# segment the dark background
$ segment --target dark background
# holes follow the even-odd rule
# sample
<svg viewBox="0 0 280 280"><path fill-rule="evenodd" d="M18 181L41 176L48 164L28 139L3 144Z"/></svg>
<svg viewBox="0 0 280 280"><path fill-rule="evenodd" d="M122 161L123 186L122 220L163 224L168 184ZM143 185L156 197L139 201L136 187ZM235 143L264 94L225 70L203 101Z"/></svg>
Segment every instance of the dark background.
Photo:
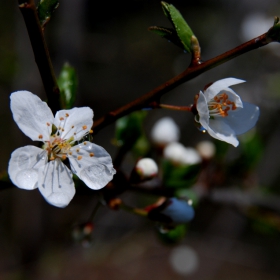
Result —
<svg viewBox="0 0 280 280"><path fill-rule="evenodd" d="M200 205L196 217L182 242L173 246L166 246L157 239L153 223L122 211L112 211L104 207L97 213L91 248L85 248L72 240L71 231L74 225L86 220L97 200L96 195L77 195L66 209L58 209L47 204L37 191L26 191L15 188L0 191L0 279L188 279L211 280L256 279L279 280L280 243L279 238L280 222L276 221L278 232L271 234L252 229L241 206L243 196L230 197L225 203L205 202ZM76 68L79 80L77 106L89 106L94 110L95 120L112 110L138 97L183 71L188 65L190 57L178 48L148 31L148 27L153 25L171 26L161 11L160 1L104 1L68 0L61 2L46 30L46 38L55 70L57 75L66 61ZM280 83L279 78L280 46L274 44L251 52L207 72L164 96L163 102L178 105L189 105L193 100L194 95L208 83L227 77L243 78L247 83L236 86L235 90L246 101L254 103L260 107L261 115L257 128L265 146L262 158L251 176L248 184L274 190L273 198L278 204L279 172L280 161L279 152L280 133L279 124L279 111ZM24 21L15 1L0 0L0 141L1 153L0 170L5 171L12 151L31 142L18 128L13 121L9 106L9 93L18 90L28 90L45 99L44 89L34 59ZM280 6L277 0L247 0L181 1L172 2L181 12L198 38L202 49L202 59L207 60L267 31L267 21L272 25L275 14L280 16ZM172 116L181 128L181 142L187 146L193 146L200 140L211 139L208 135L200 134L193 124L193 116L187 113L156 110L149 113L145 126L147 135L156 120L162 116ZM113 158L117 150L112 143L114 136L114 124L100 131L93 141L105 147ZM183 273L178 272L170 260L180 248L184 253L178 260L183 260L183 267L190 267ZM245 21L257 17L249 34L244 34ZM128 201L139 201L141 197L129 194L123 197ZM125 165L128 171L133 167L133 159L128 156ZM240 148L230 148L230 153L233 157L240 152Z"/></svg>

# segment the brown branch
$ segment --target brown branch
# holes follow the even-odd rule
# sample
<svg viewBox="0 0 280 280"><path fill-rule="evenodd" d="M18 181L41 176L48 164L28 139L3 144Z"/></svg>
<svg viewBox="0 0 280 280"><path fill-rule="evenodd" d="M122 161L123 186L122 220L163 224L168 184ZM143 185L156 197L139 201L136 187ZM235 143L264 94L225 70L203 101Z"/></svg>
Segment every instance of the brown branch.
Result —
<svg viewBox="0 0 280 280"><path fill-rule="evenodd" d="M175 88L181 84L192 79L209 70L232 59L245 53L263 46L271 42L271 39L267 38L267 33L255 38L239 46L216 57L208 60L204 62L199 62L195 64L191 64L184 72L166 82L149 92L137 99L115 110L95 121L93 128L94 134L104 127L112 123L119 118L128 114L134 111L142 109L151 105L155 102L158 103L161 96Z"/></svg>
<svg viewBox="0 0 280 280"><path fill-rule="evenodd" d="M48 100L48 104L54 113L60 109L60 103L59 88L57 84L56 79L53 68L48 49L45 41L43 32L39 20L34 0L27 0L25 1L19 0L19 9L21 10L26 26L29 36L33 50L34 55L43 83L46 93Z"/></svg>

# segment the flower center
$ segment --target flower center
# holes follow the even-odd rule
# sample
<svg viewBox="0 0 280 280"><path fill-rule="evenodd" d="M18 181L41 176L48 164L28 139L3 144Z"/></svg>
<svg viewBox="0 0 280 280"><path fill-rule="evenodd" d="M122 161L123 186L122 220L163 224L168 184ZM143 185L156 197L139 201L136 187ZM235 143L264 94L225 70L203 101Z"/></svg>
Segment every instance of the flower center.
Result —
<svg viewBox="0 0 280 280"><path fill-rule="evenodd" d="M64 160L68 157L67 156L72 154L71 149L71 148L74 143L75 142L73 138L71 139L65 140L59 137L60 136L52 135L54 136L50 136L50 141L46 141L44 147L43 147L48 153L49 160L53 160L57 158Z"/></svg>
<svg viewBox="0 0 280 280"><path fill-rule="evenodd" d="M210 116L220 116L224 117L228 116L228 111L232 110L236 110L236 104L232 101L231 101L226 93L221 93L217 95L212 99L208 102L208 104L209 112Z"/></svg>

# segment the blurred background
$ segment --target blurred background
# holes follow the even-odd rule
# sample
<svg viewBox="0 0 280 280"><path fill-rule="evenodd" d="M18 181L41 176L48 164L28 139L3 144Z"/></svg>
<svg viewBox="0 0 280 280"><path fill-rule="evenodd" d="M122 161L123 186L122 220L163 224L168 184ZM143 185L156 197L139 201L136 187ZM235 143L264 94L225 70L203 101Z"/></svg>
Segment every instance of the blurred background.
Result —
<svg viewBox="0 0 280 280"><path fill-rule="evenodd" d="M250 52L207 72L167 94L162 99L163 103L187 106L193 102L194 95L207 84L226 77L235 77L248 81L233 88L244 100L260 106L261 114L256 129L240 137L241 145L237 148L214 142L218 154L209 164L203 180L197 182L197 188L212 187L196 206L196 218L188 225L186 234L180 241L167 244L159 235L153 222L121 210L116 212L101 206L95 218L90 247L73 240L73 228L88 219L98 199L93 191L76 195L68 207L61 209L48 205L37 191L26 191L15 188L0 190L0 279L192 279L207 280L260 279L273 280L280 279L280 199L279 195L280 163L280 129L278 120L280 111L280 46L274 43L258 50ZM94 110L95 120L147 92L183 71L189 64L190 56L175 46L147 30L150 25L171 27L161 8L160 1L113 1L68 0L61 3L46 28L45 35L57 76L65 62L71 63L78 73L78 91L75 106L89 106ZM273 23L274 16L280 16L280 5L278 0L226 0L201 0L191 1L173 0L173 4L179 9L199 40L202 50L202 59L207 60L267 31ZM18 128L12 118L9 105L9 94L18 90L29 90L42 98L46 98L23 19L15 1L0 0L0 136L1 158L0 170L4 175L12 150L32 142ZM186 112L155 110L149 112L144 124L144 128L148 139L154 123L163 116L171 116L181 129L180 143L193 148L201 140L211 140L209 136L198 131L194 124L193 115ZM104 147L114 158L118 150L114 143L114 125L110 125L94 136L94 142ZM134 193L123 194L123 199L132 204L143 203L147 196ZM128 175L135 163L135 158L128 153L122 168Z"/></svg>

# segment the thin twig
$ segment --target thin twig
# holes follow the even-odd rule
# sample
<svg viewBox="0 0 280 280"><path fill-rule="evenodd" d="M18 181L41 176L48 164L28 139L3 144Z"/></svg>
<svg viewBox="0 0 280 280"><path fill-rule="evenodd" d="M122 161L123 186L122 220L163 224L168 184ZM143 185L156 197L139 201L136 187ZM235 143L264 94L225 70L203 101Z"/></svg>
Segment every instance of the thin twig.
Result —
<svg viewBox="0 0 280 280"><path fill-rule="evenodd" d="M268 44L272 41L266 37L267 33L255 38L239 46L216 57L203 62L198 63L193 65L191 64L185 71L154 89L144 95L133 101L115 110L95 121L93 128L94 134L104 127L112 123L121 117L126 115L134 111L149 107L149 104L153 104L154 102L158 102L162 95L170 91L175 88L181 84L194 78L205 72L249 51L253 50Z"/></svg>
<svg viewBox="0 0 280 280"><path fill-rule="evenodd" d="M43 32L39 20L34 0L27 0L25 1L19 0L19 8L22 13L26 26L29 36L33 50L34 55L43 83L46 93L48 100L48 104L54 113L60 109L60 94L53 68L48 49L45 41Z"/></svg>

